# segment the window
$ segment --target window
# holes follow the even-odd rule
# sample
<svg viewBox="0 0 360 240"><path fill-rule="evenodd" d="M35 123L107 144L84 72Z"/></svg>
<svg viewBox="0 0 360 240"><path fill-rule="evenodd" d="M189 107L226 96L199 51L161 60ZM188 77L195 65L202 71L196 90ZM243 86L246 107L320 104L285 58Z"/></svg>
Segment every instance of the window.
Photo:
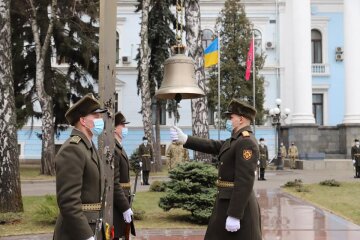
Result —
<svg viewBox="0 0 360 240"><path fill-rule="evenodd" d="M161 106L159 110L159 112L160 120L159 118L160 125L166 125L166 101L161 101ZM152 124L156 124L157 112L157 101L153 99L152 106L152 113L153 111L152 118Z"/></svg>
<svg viewBox="0 0 360 240"><path fill-rule="evenodd" d="M202 43L203 49L206 49L214 39L214 37L215 37L213 32L212 31L208 29L204 29L202 32Z"/></svg>
<svg viewBox="0 0 360 240"><path fill-rule="evenodd" d="M55 144L55 154L57 154L57 153L60 149L62 145L63 144Z"/></svg>
<svg viewBox="0 0 360 240"><path fill-rule="evenodd" d="M313 112L316 124L321 125L323 125L324 119L323 115L324 109L323 94L313 94L312 96L313 108Z"/></svg>
<svg viewBox="0 0 360 240"><path fill-rule="evenodd" d="M312 57L312 62L313 64L318 63L322 63L322 36L320 32L320 31L313 29L311 32L311 39L312 47L311 45Z"/></svg>
<svg viewBox="0 0 360 240"><path fill-rule="evenodd" d="M261 54L262 50L262 35L260 31L256 29L254 29L254 39L255 53L259 55Z"/></svg>
<svg viewBox="0 0 360 240"><path fill-rule="evenodd" d="M117 99L119 98L118 93L115 93L115 105L114 103L115 107L114 105L115 109L115 112L119 111L118 104L119 100Z"/></svg>
<svg viewBox="0 0 360 240"><path fill-rule="evenodd" d="M215 125L215 110L209 106L208 107L208 124L211 125Z"/></svg>
<svg viewBox="0 0 360 240"><path fill-rule="evenodd" d="M120 50L119 43L119 34L120 33L116 32L116 64L119 64L119 53L120 55L119 51Z"/></svg>

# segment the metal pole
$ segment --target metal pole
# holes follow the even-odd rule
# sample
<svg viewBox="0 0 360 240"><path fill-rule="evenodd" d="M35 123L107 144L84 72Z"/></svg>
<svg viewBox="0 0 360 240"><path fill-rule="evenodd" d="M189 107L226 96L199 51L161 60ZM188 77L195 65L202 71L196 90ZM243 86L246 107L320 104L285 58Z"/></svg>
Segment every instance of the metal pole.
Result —
<svg viewBox="0 0 360 240"><path fill-rule="evenodd" d="M253 61L252 66L253 64L253 69L252 73L253 71L252 77L253 75L253 106L256 110L256 95L255 86L256 88L255 81L255 74L256 76L255 71L255 47L254 42L255 44L254 37L254 30L253 28L252 35L252 41L253 49L252 56L253 54L253 59L252 59ZM254 136L255 134L255 126L256 128L255 118L253 122L253 126Z"/></svg>
<svg viewBox="0 0 360 240"><path fill-rule="evenodd" d="M99 89L100 101L103 107L107 108L110 114L104 115L105 127L104 132L99 141L99 152L104 168L104 173L107 183L107 194L106 205L104 213L104 222L112 226L113 222L113 182L114 170L113 172L114 160L114 122L115 90L114 92L115 86L116 39L116 0L100 0L100 17L99 40Z"/></svg>
<svg viewBox="0 0 360 240"><path fill-rule="evenodd" d="M220 76L221 78L220 73L220 29L218 32L218 112L218 140L220 140L220 128L221 124L220 119L221 119L220 114L220 100L221 102L220 93L221 91Z"/></svg>

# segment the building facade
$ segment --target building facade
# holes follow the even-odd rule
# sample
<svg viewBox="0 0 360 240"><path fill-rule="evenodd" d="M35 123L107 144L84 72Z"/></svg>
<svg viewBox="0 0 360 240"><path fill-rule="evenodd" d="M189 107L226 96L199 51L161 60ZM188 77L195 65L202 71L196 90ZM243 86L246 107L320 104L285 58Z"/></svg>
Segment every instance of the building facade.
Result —
<svg viewBox="0 0 360 240"><path fill-rule="evenodd" d="M247 16L253 24L256 50L266 52L266 62L260 73L265 78L265 98L264 109L276 107L275 101L278 97L282 99L281 110L288 108L292 111L284 122L281 134L286 145L291 141L295 141L304 158L312 156L344 158L349 155L348 150L354 138L360 136L360 109L357 105L357 91L360 87L360 82L356 75L357 66L357 58L360 54L360 31L355 30L360 18L360 0L242 0ZM140 41L139 33L141 13L135 13L136 0L119 0L117 8L116 95L116 108L124 113L129 123L130 134L124 145L130 155L140 142L143 135L142 118L139 112L141 107L141 98L137 93L137 63L135 59ZM200 0L201 20L204 47L212 40L215 23L225 1ZM275 155L275 132L268 118L265 125L256 127L256 137L265 137L271 155ZM41 151L29 153L27 151L28 142L35 141L25 126L19 133L19 141L23 158L39 159ZM191 107L190 100L181 100L180 105L180 120L178 125L191 134ZM167 131L174 121L166 113L164 108L161 119L161 137L163 146L169 144L170 140ZM217 127L211 124L210 137L217 138ZM66 130L56 142L60 145L70 132ZM229 135L221 130L221 137L225 138ZM211 112L209 122L213 124L213 114ZM33 131L39 131L36 125Z"/></svg>

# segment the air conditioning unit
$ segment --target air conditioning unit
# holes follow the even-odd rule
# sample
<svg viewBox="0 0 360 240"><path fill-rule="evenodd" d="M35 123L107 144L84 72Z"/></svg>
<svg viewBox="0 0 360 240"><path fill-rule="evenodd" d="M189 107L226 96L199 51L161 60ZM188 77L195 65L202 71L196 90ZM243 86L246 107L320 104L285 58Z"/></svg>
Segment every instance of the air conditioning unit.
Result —
<svg viewBox="0 0 360 240"><path fill-rule="evenodd" d="M341 53L337 53L336 56L336 61L343 61L343 54Z"/></svg>
<svg viewBox="0 0 360 240"><path fill-rule="evenodd" d="M343 53L343 48L341 47L336 47L336 53Z"/></svg>
<svg viewBox="0 0 360 240"><path fill-rule="evenodd" d="M266 49L274 49L275 47L275 46L274 42L268 41L268 43L267 41L265 45Z"/></svg>
<svg viewBox="0 0 360 240"><path fill-rule="evenodd" d="M131 63L131 60L129 56L122 56L122 62L123 64L127 64Z"/></svg>

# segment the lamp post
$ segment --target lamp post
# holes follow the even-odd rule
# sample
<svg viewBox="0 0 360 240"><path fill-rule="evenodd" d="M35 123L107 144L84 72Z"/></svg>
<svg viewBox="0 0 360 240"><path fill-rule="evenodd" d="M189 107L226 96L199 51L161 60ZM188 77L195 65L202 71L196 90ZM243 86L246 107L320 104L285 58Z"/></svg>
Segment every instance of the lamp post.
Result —
<svg viewBox="0 0 360 240"><path fill-rule="evenodd" d="M277 107L273 108L269 110L269 114L271 118L272 124L276 128L277 140L277 155L276 166L276 170L283 170L283 162L282 158L280 145L281 143L281 133L280 135L281 120L285 120L288 116L290 113L290 109L286 108L284 109L284 113L281 112L281 104L282 102L280 98L279 98L275 100Z"/></svg>

